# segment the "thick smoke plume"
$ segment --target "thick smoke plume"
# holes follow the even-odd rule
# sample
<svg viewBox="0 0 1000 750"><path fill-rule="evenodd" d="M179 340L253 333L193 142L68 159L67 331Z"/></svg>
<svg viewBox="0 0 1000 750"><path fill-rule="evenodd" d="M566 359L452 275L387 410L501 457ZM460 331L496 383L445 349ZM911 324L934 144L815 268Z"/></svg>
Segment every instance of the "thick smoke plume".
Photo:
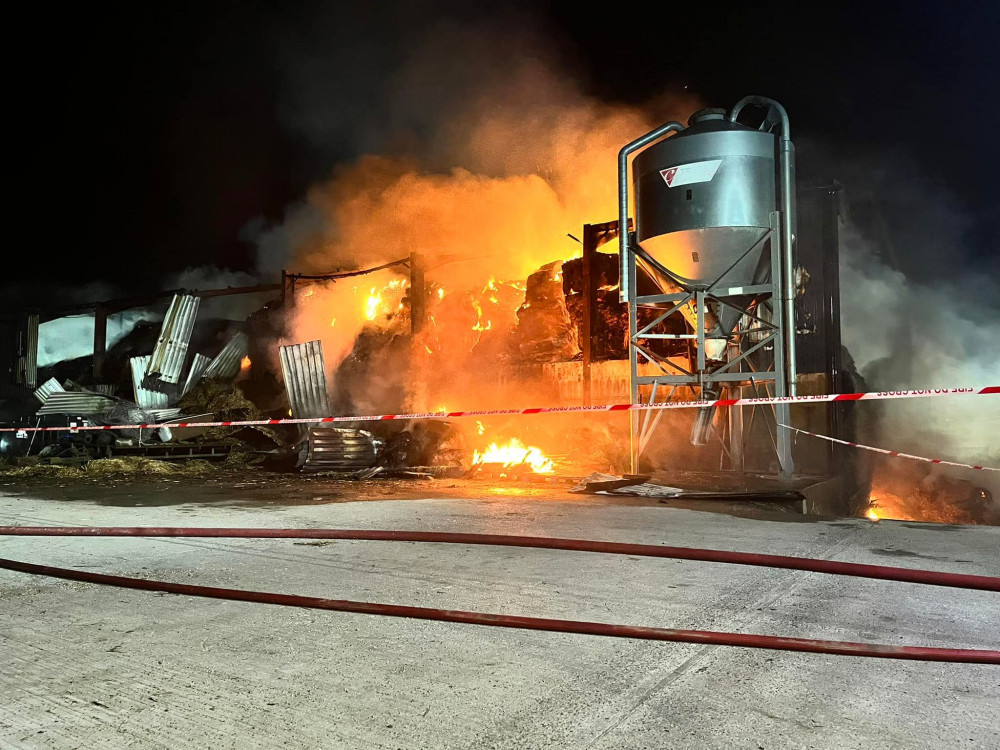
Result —
<svg viewBox="0 0 1000 750"><path fill-rule="evenodd" d="M842 319L844 340L868 386L875 390L964 387L995 384L1000 370L996 341L1000 341L1000 318L989 308L999 291L996 279L940 278L936 281L916 281L882 261L876 242L864 236L857 227L849 224L842 235ZM945 397L932 399L888 401L863 415L863 442L930 457L939 457L974 464L1000 466L1000 442L997 438L997 426L1000 422L1000 404L993 398ZM991 473L946 469L931 469L898 459L877 460L891 476L901 496L920 494L920 485L934 484L939 474L963 478L990 489L1000 499L1000 484ZM949 501L945 492L930 493L942 505ZM952 519L942 511L940 518Z"/></svg>
<svg viewBox="0 0 1000 750"><path fill-rule="evenodd" d="M353 388L351 408L373 412L391 408L394 394L403 396L405 407L418 410L524 405L551 400L552 394L523 381L501 388L490 377L500 365L495 348L514 327L526 277L544 265L579 256L581 225L617 218L617 153L621 146L666 119L685 119L700 105L693 98L662 100L642 109L607 105L584 94L558 58L556 47L544 33L510 32L531 27L520 19L518 23L436 24L411 44L394 47L394 59L367 60L366 68L380 71L366 101L372 110L360 112L357 101L345 101L352 123L331 102L343 99L334 66L342 60L342 49L291 53L286 121L327 156L333 137L363 150L362 156L343 161L276 225L247 227L256 234L260 271L273 275L283 268L313 274L367 268L418 254L424 258L431 300L429 325L412 347L394 348L384 344L369 358L380 363L366 372L364 389ZM288 343L322 339L333 391L338 391L356 363L345 360L375 330L405 333L408 329L406 291L397 286L409 280L404 268L299 289ZM554 435L568 432L564 424L550 430ZM521 285L517 295L505 281ZM487 425L494 438L501 426Z"/></svg>
<svg viewBox="0 0 1000 750"><path fill-rule="evenodd" d="M428 280L453 295L480 292L491 280L522 280L542 265L579 255L579 244L566 234L578 234L582 224L616 218L616 153L621 146L660 120L687 117L699 104L693 100L661 102L642 111L622 106L608 106L584 95L550 53L552 45L531 33L512 40L510 32L495 25L465 26L442 24L427 34L385 76L391 90L373 93L380 110L393 112L387 121L371 122L361 115L354 124L366 137L343 134L343 121L325 108L329 102L321 97L312 117L300 95L289 119L308 137L320 141L322 117L329 117L330 130L376 151L337 168L330 179L313 186L304 202L290 209L283 224L258 228L259 265L271 273L283 267L310 274L364 268L420 253L428 260ZM381 290L393 274L363 277L324 288L300 310L291 336L296 340L322 337L331 369L348 353L357 335L368 322L362 312L371 289ZM317 76L317 62L310 57L311 65L299 64L292 92L320 92L324 82L303 82L304 69Z"/></svg>

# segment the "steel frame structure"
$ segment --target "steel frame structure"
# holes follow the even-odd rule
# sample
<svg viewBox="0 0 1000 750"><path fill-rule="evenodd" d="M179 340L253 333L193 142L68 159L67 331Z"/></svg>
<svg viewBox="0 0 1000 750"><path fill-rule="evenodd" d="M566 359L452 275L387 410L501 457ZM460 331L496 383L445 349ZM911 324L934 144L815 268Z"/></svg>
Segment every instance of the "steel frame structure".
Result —
<svg viewBox="0 0 1000 750"><path fill-rule="evenodd" d="M753 389L754 395L789 396L786 368L786 326L784 322L781 211L772 211L770 228L709 285L687 285L633 243L628 255L629 343L632 403L651 403L671 400L678 388L687 388L700 399L705 393L724 389L730 392L729 398L741 398L745 386ZM788 423L788 404L752 408L745 428L740 407L728 407L728 419L721 430L712 428L722 443L723 458L728 460L728 469L743 473L746 439L751 434L758 409L763 411L763 421L778 461L782 478L789 478L794 471L789 431L777 429L777 423ZM726 335L728 357L713 368L705 353L706 334L705 315L709 301L736 310L740 315L738 326ZM769 278L763 283L737 287L721 286L720 282L737 263L766 243L770 254ZM664 413L661 409L630 413L632 469L638 472L638 461ZM653 352L645 342L659 339L683 339L689 342L689 369ZM656 328L691 304L695 305L697 325L694 333L679 334L655 333ZM658 277L682 292L639 296L637 292L636 269L639 262L655 282ZM639 328L639 308L663 311ZM660 370L652 375L640 374L640 361ZM749 305L737 304L733 299L751 296ZM762 318L763 306L770 306L770 315Z"/></svg>

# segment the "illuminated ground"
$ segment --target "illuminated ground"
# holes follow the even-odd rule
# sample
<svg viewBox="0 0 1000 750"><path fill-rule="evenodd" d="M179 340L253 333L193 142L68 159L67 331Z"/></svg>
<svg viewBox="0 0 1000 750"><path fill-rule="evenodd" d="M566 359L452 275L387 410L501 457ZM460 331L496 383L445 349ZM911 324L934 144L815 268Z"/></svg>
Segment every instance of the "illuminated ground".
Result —
<svg viewBox="0 0 1000 750"><path fill-rule="evenodd" d="M998 747L999 668L900 662L526 632L177 597L79 584L0 571L0 746L19 748L131 747L136 748L773 748ZM230 587L552 617L934 646L999 648L1000 595L784 571L549 551L359 542L1 538L0 556L90 570ZM351 487L318 480L263 488L250 476L241 488L222 482L54 486L36 482L0 487L0 524L43 524L356 527L536 534L761 551L1000 576L1000 528L834 520L760 520L671 508L656 503L570 496L556 487L491 492L458 483L364 485L364 502L351 502Z"/></svg>

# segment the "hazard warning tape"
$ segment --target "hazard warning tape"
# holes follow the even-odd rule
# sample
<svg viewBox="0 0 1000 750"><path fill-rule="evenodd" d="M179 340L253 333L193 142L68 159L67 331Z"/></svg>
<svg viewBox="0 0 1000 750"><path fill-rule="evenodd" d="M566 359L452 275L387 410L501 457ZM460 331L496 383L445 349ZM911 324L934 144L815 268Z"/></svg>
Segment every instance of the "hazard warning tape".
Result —
<svg viewBox="0 0 1000 750"><path fill-rule="evenodd" d="M288 424L317 424L369 422L395 420L468 418L565 413L590 413L676 409L844 402L949 396L967 396L1000 395L1000 385L983 387L968 387L859 393L685 401L654 403L543 407L515 409L503 409L399 414L338 416L230 421L157 423L144 424L88 425L72 427L40 427L0 428L0 432L62 431L180 428L266 426Z"/></svg>
<svg viewBox="0 0 1000 750"><path fill-rule="evenodd" d="M779 426L806 435L835 443L862 449L890 456L911 459L933 464L937 464L986 471L1000 472L999 468L968 464L936 458L930 458L882 448L861 444L811 432L779 423Z"/></svg>

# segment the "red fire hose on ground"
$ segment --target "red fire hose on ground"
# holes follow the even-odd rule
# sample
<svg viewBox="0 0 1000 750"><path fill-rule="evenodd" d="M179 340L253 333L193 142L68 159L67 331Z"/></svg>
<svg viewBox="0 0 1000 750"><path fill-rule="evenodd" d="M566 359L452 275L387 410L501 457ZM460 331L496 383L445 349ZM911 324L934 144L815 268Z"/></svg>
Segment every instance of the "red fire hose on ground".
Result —
<svg viewBox="0 0 1000 750"><path fill-rule="evenodd" d="M934 648L831 641L709 631L671 629L393 605L191 585L87 572L0 559L0 567L19 572L121 587L214 598L308 608L503 627L654 640L684 642L830 654L963 663L1000 664L1000 650ZM37 536L169 537L323 539L425 542L503 546L580 551L750 565L1000 592L1000 578L772 555L691 548L541 537L403 531L336 529L268 529L97 527L5 527L0 527L0 535Z"/></svg>

